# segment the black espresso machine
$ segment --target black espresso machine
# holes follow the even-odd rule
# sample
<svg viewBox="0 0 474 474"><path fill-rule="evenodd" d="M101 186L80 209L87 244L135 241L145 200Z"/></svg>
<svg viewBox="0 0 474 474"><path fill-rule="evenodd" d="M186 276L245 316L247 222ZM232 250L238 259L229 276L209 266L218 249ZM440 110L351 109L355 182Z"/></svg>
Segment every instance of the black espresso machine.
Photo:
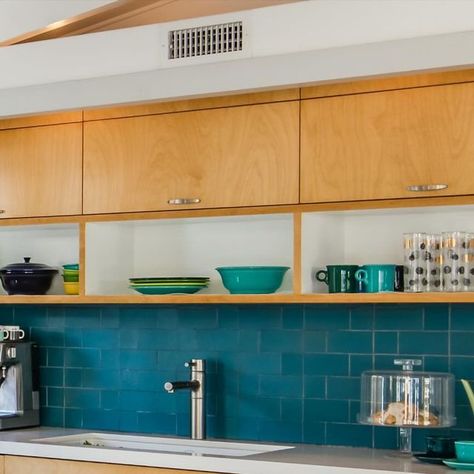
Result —
<svg viewBox="0 0 474 474"><path fill-rule="evenodd" d="M25 333L18 328L3 331L3 339L0 343L0 430L37 426L39 425L39 352L37 343L21 340L20 335Z"/></svg>

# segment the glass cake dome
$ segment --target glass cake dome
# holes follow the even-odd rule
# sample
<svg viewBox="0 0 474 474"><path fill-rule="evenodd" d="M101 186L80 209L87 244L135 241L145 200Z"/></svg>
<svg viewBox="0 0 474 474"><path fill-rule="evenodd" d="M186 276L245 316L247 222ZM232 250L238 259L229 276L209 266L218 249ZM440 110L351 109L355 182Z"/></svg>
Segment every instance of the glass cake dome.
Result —
<svg viewBox="0 0 474 474"><path fill-rule="evenodd" d="M411 428L441 428L455 425L454 408L454 375L446 373L414 371L413 367L421 364L421 360L403 359L396 359L393 364L402 366L402 370L368 371L363 372L361 376L361 402L359 418L359 423L382 426L395 427L400 428L400 447L403 452L411 452Z"/></svg>

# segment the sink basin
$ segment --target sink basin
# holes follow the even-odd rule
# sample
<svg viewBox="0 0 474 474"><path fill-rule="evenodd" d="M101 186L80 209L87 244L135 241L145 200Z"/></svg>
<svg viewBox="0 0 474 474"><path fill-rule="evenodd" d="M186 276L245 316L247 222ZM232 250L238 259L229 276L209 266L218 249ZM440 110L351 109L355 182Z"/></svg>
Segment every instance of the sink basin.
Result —
<svg viewBox="0 0 474 474"><path fill-rule="evenodd" d="M82 447L92 449L119 449L133 451L160 452L193 455L237 457L247 456L293 448L285 446L215 441L207 441L170 438L98 433L82 433L82 434L36 439L31 441L43 444L77 447Z"/></svg>

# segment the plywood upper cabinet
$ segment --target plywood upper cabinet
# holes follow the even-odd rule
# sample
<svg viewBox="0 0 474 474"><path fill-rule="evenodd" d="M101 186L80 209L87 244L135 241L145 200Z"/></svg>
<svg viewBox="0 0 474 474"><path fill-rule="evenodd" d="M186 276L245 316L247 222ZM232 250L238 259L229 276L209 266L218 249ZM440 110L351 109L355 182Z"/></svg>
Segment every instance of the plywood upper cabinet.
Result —
<svg viewBox="0 0 474 474"><path fill-rule="evenodd" d="M298 202L299 118L299 105L297 101L166 114L153 116L93 121L84 123L84 213L105 213L179 209L285 204ZM187 205L171 205L167 202L174 199L200 199L199 203Z"/></svg>
<svg viewBox="0 0 474 474"><path fill-rule="evenodd" d="M29 457L15 456L5 456L5 474L191 474L200 472L202 471L146 467L131 466L91 462L74 461ZM203 472L201 474L213 474ZM0 470L0 474L4 472Z"/></svg>
<svg viewBox="0 0 474 474"><path fill-rule="evenodd" d="M17 217L54 216L80 214L82 210L82 123L77 123L4 130L0 130L0 209L4 211L0 216L4 218Z"/></svg>
<svg viewBox="0 0 474 474"><path fill-rule="evenodd" d="M301 202L323 202L474 194L474 83L467 83L315 99L302 101L301 160ZM407 190L410 185L447 184L446 190L415 192Z"/></svg>

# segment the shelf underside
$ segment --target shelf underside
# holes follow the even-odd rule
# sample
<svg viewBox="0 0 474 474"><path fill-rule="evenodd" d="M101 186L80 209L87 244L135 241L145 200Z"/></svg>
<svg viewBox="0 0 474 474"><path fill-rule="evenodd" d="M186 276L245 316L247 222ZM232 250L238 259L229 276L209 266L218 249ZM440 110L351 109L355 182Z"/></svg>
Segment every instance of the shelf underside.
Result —
<svg viewBox="0 0 474 474"><path fill-rule="evenodd" d="M155 296L133 295L80 295L76 296L60 295L15 295L11 296L5 295L0 296L0 304L258 304L262 303L271 304L285 303L290 304L306 303L323 304L349 304L396 303L400 304L407 303L474 303L474 292L434 292L432 293L396 293L346 294L342 293L334 294L264 294L242 295L221 294L183 295L165 295Z"/></svg>

